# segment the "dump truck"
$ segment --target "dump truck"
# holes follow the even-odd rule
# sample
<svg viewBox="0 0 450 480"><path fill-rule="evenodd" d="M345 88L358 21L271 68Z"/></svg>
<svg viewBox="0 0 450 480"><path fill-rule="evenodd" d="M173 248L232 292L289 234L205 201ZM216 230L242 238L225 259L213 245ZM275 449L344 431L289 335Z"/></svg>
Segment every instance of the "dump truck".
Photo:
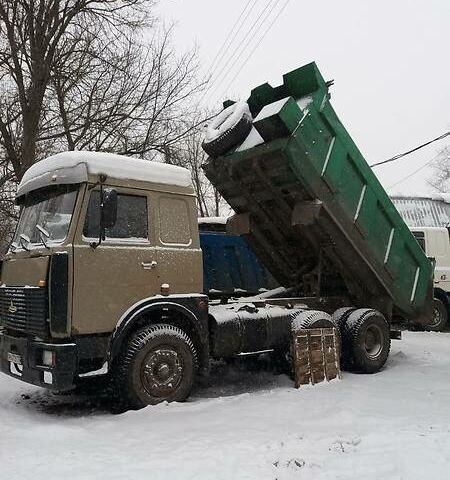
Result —
<svg viewBox="0 0 450 480"><path fill-rule="evenodd" d="M87 379L108 385L109 391L125 408L137 408L165 401L182 401L188 397L197 374L206 376L212 359L228 358L238 354L271 350L275 358L289 358L292 328L336 328L340 332L344 362L350 369L371 374L383 367L390 350L390 322L396 313L414 322L426 322L431 305L432 267L329 106L327 86L314 64L285 76L285 84L279 88L264 86L253 91L247 107L228 105L217 130L204 146L213 154L204 167L208 176L238 214L228 227L244 236L278 282L303 294L286 298L263 293L254 297L210 300L203 292L202 252L200 247L195 194L189 170L174 166L99 152L63 152L36 163L24 175L15 194L21 213L11 246L2 261L0 279L0 370L16 379L58 391L71 390Z"/></svg>

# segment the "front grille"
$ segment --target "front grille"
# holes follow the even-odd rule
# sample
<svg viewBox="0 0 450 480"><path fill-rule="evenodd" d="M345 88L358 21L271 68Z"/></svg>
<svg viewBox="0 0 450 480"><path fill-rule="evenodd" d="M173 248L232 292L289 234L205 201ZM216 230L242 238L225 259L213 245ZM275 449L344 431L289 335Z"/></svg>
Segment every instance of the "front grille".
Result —
<svg viewBox="0 0 450 480"><path fill-rule="evenodd" d="M41 288L26 288L0 287L0 325L9 329L35 335L44 339L48 334L46 290Z"/></svg>

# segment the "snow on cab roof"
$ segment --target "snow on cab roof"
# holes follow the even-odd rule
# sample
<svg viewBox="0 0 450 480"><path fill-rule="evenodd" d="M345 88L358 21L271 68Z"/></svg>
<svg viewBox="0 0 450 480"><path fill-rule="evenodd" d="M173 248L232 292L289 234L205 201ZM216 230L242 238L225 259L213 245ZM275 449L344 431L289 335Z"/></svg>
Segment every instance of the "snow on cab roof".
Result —
<svg viewBox="0 0 450 480"><path fill-rule="evenodd" d="M26 171L18 187L17 196L20 196L34 189L53 184L72 184L87 181L89 175L105 174L113 179L132 180L187 187L192 185L190 172L184 168L172 165L103 152L81 151L68 151L51 156L36 163Z"/></svg>
<svg viewBox="0 0 450 480"><path fill-rule="evenodd" d="M229 217L221 217L213 216L211 217L198 217L198 223L201 224L215 224L226 225L228 218Z"/></svg>

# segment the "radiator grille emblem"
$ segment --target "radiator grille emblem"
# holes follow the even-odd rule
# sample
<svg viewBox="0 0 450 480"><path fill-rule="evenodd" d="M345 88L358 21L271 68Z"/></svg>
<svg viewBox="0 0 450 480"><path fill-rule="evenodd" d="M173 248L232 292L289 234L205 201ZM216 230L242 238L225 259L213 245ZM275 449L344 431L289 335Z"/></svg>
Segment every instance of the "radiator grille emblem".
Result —
<svg viewBox="0 0 450 480"><path fill-rule="evenodd" d="M17 308L14 304L12 300L11 301L11 302L9 306L8 311L13 314L17 312Z"/></svg>

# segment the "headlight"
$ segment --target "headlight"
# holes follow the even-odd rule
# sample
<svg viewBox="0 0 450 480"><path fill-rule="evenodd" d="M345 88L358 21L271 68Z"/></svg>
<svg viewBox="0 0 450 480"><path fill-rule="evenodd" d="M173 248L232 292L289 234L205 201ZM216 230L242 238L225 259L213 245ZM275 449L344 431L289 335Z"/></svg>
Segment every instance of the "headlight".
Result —
<svg viewBox="0 0 450 480"><path fill-rule="evenodd" d="M50 367L54 367L55 365L55 361L56 355L54 351L43 350L42 357L42 364L45 366Z"/></svg>

